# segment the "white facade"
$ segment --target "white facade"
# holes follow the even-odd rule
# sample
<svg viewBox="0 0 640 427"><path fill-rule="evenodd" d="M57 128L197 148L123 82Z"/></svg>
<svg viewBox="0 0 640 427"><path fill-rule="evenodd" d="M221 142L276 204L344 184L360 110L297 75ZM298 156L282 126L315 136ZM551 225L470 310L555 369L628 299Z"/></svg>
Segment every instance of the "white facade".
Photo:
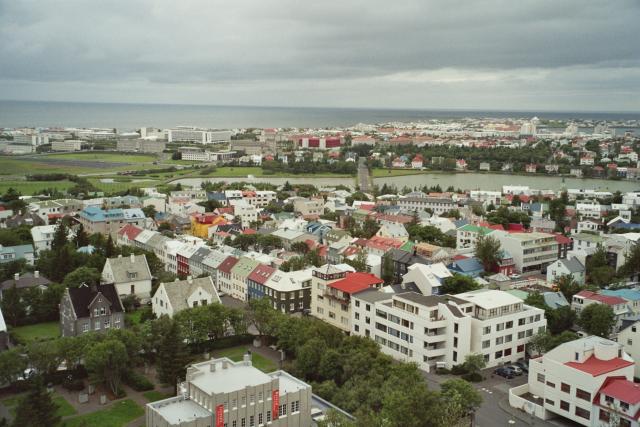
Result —
<svg viewBox="0 0 640 427"><path fill-rule="evenodd" d="M84 141L76 140L66 140L62 141L53 141L51 144L51 151L79 151L82 149L82 145Z"/></svg>
<svg viewBox="0 0 640 427"><path fill-rule="evenodd" d="M399 360L417 363L420 368L428 371L437 366L451 367L462 363L468 354L482 354L489 367L515 361L525 357L525 347L533 335L545 330L546 324L543 310L525 305L521 300L503 291L491 290L482 290L451 296L425 296L414 292L387 294L386 299L381 299L370 291L354 295L352 302L352 334L366 336L379 343L383 352Z"/></svg>
<svg viewBox="0 0 640 427"><path fill-rule="evenodd" d="M494 231L491 235L500 241L502 249L506 250L512 255L515 265L516 270L519 272L540 271L549 264L558 259L558 244L554 235L546 233L535 232L527 233L510 233L499 231Z"/></svg>
<svg viewBox="0 0 640 427"><path fill-rule="evenodd" d="M231 131L216 131L191 127L177 127L172 129L168 129L167 134L168 142L192 142L204 144L212 144L225 142L229 142L234 133Z"/></svg>

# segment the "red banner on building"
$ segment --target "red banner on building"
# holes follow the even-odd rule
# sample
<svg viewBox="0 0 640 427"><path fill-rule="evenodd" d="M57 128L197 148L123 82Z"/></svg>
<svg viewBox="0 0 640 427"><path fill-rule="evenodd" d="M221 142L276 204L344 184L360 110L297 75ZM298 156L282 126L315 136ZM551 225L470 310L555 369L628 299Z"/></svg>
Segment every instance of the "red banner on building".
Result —
<svg viewBox="0 0 640 427"><path fill-rule="evenodd" d="M216 406L215 417L216 415L215 426L218 427L224 427L224 405L218 405Z"/></svg>
<svg viewBox="0 0 640 427"><path fill-rule="evenodd" d="M274 420L279 418L279 390L273 390L272 393L272 415L273 413L272 419Z"/></svg>

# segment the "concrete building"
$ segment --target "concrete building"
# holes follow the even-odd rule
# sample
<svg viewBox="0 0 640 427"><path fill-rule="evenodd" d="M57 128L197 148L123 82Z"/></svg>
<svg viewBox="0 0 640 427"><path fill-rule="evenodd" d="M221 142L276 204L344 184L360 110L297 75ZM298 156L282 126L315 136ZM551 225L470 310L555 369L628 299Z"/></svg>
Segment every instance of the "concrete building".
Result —
<svg viewBox="0 0 640 427"><path fill-rule="evenodd" d="M293 204L294 206L294 211L298 213L303 216L307 216L322 215L324 212L324 201L322 198L314 199L308 199L303 198L299 199L296 199Z"/></svg>
<svg viewBox="0 0 640 427"><path fill-rule="evenodd" d="M328 265L313 270L311 298L311 310L310 314L338 328L347 333L351 333L351 298L358 293L371 288L379 288L383 285L384 281L372 274L355 272L356 273L348 273Z"/></svg>
<svg viewBox="0 0 640 427"><path fill-rule="evenodd" d="M410 212L417 211L422 211L427 209L431 209L435 215L440 215L453 209L457 209L457 203L451 199L435 197L404 197L398 199L397 205L403 210Z"/></svg>
<svg viewBox="0 0 640 427"><path fill-rule="evenodd" d="M82 146L85 141L77 140L65 140L61 141L51 141L51 151L82 151Z"/></svg>
<svg viewBox="0 0 640 427"><path fill-rule="evenodd" d="M635 361L640 361L640 322L636 322L629 325L618 332L616 341L623 346L625 352L629 354ZM634 365L634 378L640 378L640 363L636 362Z"/></svg>
<svg viewBox="0 0 640 427"><path fill-rule="evenodd" d="M181 126L167 130L168 143L181 142L191 142L203 144L212 144L229 142L233 133L232 131L220 130L218 131L185 126Z"/></svg>
<svg viewBox="0 0 640 427"><path fill-rule="evenodd" d="M91 286L81 283L78 287L65 289L60 306L60 324L63 337L76 336L92 331L99 332L104 332L112 328L119 329L124 327L124 309L114 285L110 284Z"/></svg>
<svg viewBox="0 0 640 427"><path fill-rule="evenodd" d="M152 298L152 311L157 316L165 315L172 317L177 313L185 309L200 306L208 305L221 302L220 298L211 277L198 278L194 279L190 277L185 280L163 283L161 283Z"/></svg>
<svg viewBox="0 0 640 427"><path fill-rule="evenodd" d="M640 388L633 383L634 361L624 350L621 344L595 336L591 336L562 344L542 356L529 361L528 383L509 390L509 402L512 407L521 409L532 415L545 420L557 416L566 418L577 424L591 427L612 425L627 426L638 426L637 415L640 408Z"/></svg>
<svg viewBox="0 0 640 427"><path fill-rule="evenodd" d="M110 234L115 237L117 232L126 224L131 224L140 227L144 227L145 223L145 216L142 210L138 208L126 209L116 209L104 210L98 207L90 206L82 210L78 215L78 220L84 226L85 230L88 234L100 233L106 235Z"/></svg>
<svg viewBox="0 0 640 427"><path fill-rule="evenodd" d="M147 139L119 139L117 142L117 151L129 152L148 153L162 153L166 148L166 143L162 141Z"/></svg>
<svg viewBox="0 0 640 427"><path fill-rule="evenodd" d="M417 263L409 266L406 273L402 278L402 283L405 284L414 283L423 295L436 295L440 294L440 287L444 279L453 275L443 263L438 263L426 265L421 263Z"/></svg>
<svg viewBox="0 0 640 427"><path fill-rule="evenodd" d="M231 268L231 290L230 294L232 297L242 301L248 301L248 278L254 269L260 265L260 263L253 259L244 256L239 258L238 262Z"/></svg>
<svg viewBox="0 0 640 427"><path fill-rule="evenodd" d="M456 249L475 249L476 243L479 237L488 235L495 231L495 230L489 228L471 224L466 224L456 230Z"/></svg>
<svg viewBox="0 0 640 427"><path fill-rule="evenodd" d="M480 290L456 295L422 295L416 292L387 294L385 299L371 291L358 293L352 297L352 334L370 337L380 344L382 351L399 360L416 363L420 368L428 371L435 367L450 367L463 363L467 354L482 354L489 368L525 358L526 345L533 335L546 329L546 321L543 310L525 305L520 299L506 292L495 290Z"/></svg>
<svg viewBox="0 0 640 427"><path fill-rule="evenodd" d="M313 268L309 268L291 272L285 272L277 270L265 265L259 265L251 274L248 279L249 287L249 299L266 297L270 299L274 308L284 313L300 313L308 311L310 307L312 274Z"/></svg>
<svg viewBox="0 0 640 427"><path fill-rule="evenodd" d="M499 231L495 231L491 235L495 237L500 241L502 249L506 250L511 254L517 271L523 273L535 271L543 271L550 264L558 259L558 243L554 235L546 233L535 232L525 233L510 233Z"/></svg>
<svg viewBox="0 0 640 427"><path fill-rule="evenodd" d="M267 374L252 366L251 355L246 354L243 361L234 362L227 358L215 359L191 365L187 369L185 381L179 385L178 396L146 404L146 425L156 427L214 427L240 427L268 425L274 427L312 427L311 411L312 393L311 386L283 371L278 371Z"/></svg>

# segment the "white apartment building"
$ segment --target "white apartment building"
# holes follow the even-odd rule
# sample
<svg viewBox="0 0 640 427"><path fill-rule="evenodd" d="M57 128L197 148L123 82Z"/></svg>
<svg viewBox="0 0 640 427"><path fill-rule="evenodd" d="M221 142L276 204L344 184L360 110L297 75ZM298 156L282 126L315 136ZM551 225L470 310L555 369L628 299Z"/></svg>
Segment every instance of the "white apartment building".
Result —
<svg viewBox="0 0 640 427"><path fill-rule="evenodd" d="M482 202L487 205L492 204L496 206L500 205L502 197L502 193L498 191L478 190L472 190L470 193L470 199Z"/></svg>
<svg viewBox="0 0 640 427"><path fill-rule="evenodd" d="M277 200L277 193L273 191L252 191L244 194L243 197L250 205L260 208L268 206L272 202Z"/></svg>
<svg viewBox="0 0 640 427"><path fill-rule="evenodd" d="M219 131L198 128L194 127L181 126L167 130L168 143L177 142L193 142L203 144L214 144L218 143L229 142L234 133L232 131L224 130L217 130Z"/></svg>
<svg viewBox="0 0 640 427"><path fill-rule="evenodd" d="M582 201L576 203L576 212L583 218L601 218L602 214L605 210L605 207L601 205L596 201Z"/></svg>
<svg viewBox="0 0 640 427"><path fill-rule="evenodd" d="M430 208L435 215L440 215L453 209L457 209L457 203L451 199L446 198L428 197L406 197L398 199L398 206L405 211L422 211Z"/></svg>
<svg viewBox="0 0 640 427"><path fill-rule="evenodd" d="M312 215L322 215L324 212L324 199L320 198L314 199L316 198L309 199L303 198L299 198L294 201L294 211L299 213L303 216Z"/></svg>
<svg viewBox="0 0 640 427"><path fill-rule="evenodd" d="M628 326L618 332L616 341L622 345L625 352L629 354L634 360L640 361L640 322L636 322ZM634 378L640 378L640 364L636 363L634 366Z"/></svg>
<svg viewBox="0 0 640 427"><path fill-rule="evenodd" d="M529 361L528 383L509 390L510 405L544 420L557 416L564 417L584 426L595 427L612 425L625 426L639 426L636 416L640 408L640 388L633 383L634 361L624 350L621 344L595 336L590 336L563 344L548 352L542 356Z"/></svg>
<svg viewBox="0 0 640 427"><path fill-rule="evenodd" d="M257 208L249 203L243 199L239 200L230 200L230 204L234 207L234 216L240 219L242 227L246 228L250 227L252 223L255 223L258 219L258 213Z"/></svg>
<svg viewBox="0 0 640 427"><path fill-rule="evenodd" d="M414 292L381 295L372 291L358 293L352 297L352 333L373 339L380 344L382 351L398 360L413 362L426 371L436 367L450 367L463 363L467 354L482 354L489 367L525 358L526 345L532 336L547 329L543 310L525 305L522 300L506 292L495 290L480 290L456 295L427 296Z"/></svg>
<svg viewBox="0 0 640 427"><path fill-rule="evenodd" d="M64 140L62 141L52 141L51 146L51 151L81 151L84 141L78 140Z"/></svg>
<svg viewBox="0 0 640 427"><path fill-rule="evenodd" d="M541 271L549 264L558 259L558 244L554 235L546 233L537 232L523 233L510 233L499 231L494 231L491 235L500 241L502 249L507 251L512 255L515 265L515 269L519 272L523 273L533 271Z"/></svg>
<svg viewBox="0 0 640 427"><path fill-rule="evenodd" d="M36 255L41 251L51 249L51 244L54 238L55 233L58 226L56 225L47 225L43 226L36 226L32 227L30 231L33 241L35 251ZM73 238L74 235L72 230L69 230L68 234L68 238Z"/></svg>
<svg viewBox="0 0 640 427"><path fill-rule="evenodd" d="M207 426L226 427L270 426L275 427L312 427L311 413L312 395L311 386L283 371L277 371L267 374L252 366L251 355L246 353L242 361L234 362L227 358L214 359L192 365L187 368L185 381L180 384L177 396L147 404L146 409L146 425L156 427L203 427Z"/></svg>

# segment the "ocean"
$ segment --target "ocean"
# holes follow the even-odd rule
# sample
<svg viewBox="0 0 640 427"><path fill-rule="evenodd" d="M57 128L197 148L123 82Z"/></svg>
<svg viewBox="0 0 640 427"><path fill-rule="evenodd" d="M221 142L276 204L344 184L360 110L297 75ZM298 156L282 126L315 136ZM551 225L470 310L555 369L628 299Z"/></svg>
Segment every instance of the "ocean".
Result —
<svg viewBox="0 0 640 427"><path fill-rule="evenodd" d="M640 113L622 113L506 111L418 110L341 108L218 106L147 104L85 103L19 101L0 101L0 127L93 127L116 128L119 132L136 130L143 126L165 128L182 125L189 125L211 128L284 127L341 127L364 123L372 124L399 121L409 122L429 119L472 118L530 118L536 116L542 119L586 119L602 121L609 120L640 120Z"/></svg>

